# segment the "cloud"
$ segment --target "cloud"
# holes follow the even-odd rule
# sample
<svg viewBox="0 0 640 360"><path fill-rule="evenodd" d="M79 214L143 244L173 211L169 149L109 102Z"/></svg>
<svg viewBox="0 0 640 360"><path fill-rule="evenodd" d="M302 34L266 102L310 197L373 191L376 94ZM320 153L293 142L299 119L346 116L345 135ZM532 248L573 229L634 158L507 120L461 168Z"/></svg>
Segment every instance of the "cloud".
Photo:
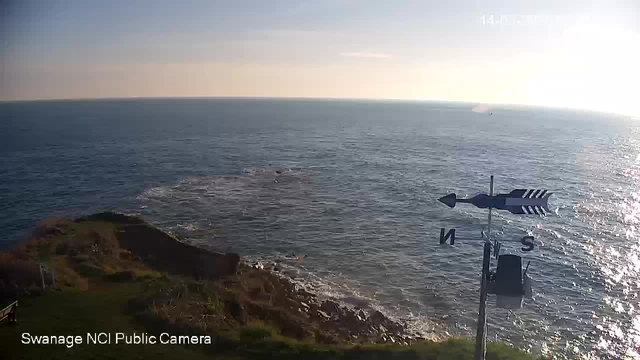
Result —
<svg viewBox="0 0 640 360"><path fill-rule="evenodd" d="M345 37L344 34L330 31L318 30L305 30L281 28L279 29L269 29L253 31L248 32L261 38L265 38L273 40L314 40L325 39L334 40Z"/></svg>
<svg viewBox="0 0 640 360"><path fill-rule="evenodd" d="M390 58L393 56L390 54L374 52L342 52L339 56L345 57L366 58Z"/></svg>

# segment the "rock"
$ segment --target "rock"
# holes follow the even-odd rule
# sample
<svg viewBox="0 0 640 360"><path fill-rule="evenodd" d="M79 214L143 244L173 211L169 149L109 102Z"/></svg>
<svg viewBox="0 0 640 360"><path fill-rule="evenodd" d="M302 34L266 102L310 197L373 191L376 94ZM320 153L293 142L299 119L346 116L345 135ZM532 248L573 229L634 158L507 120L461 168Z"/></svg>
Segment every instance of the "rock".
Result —
<svg viewBox="0 0 640 360"><path fill-rule="evenodd" d="M352 311L347 311L345 315L341 317L341 321L343 325L344 325L349 329L349 333L356 334L366 333L369 326L366 322L359 318L358 314Z"/></svg>
<svg viewBox="0 0 640 360"><path fill-rule="evenodd" d="M219 278L229 276L237 273L240 258L238 254L234 253L223 254L212 252L183 243L166 233L152 226L145 223L140 219L112 213L101 213L77 220L78 221L113 219L121 224L120 229L125 229L125 232L116 232L116 236L121 248L130 251L140 257L149 265L159 270L191 276L197 278Z"/></svg>
<svg viewBox="0 0 640 360"><path fill-rule="evenodd" d="M268 281L265 281L264 285L263 283L263 288L266 293L270 293L273 292L274 288L272 284Z"/></svg>
<svg viewBox="0 0 640 360"><path fill-rule="evenodd" d="M109 222L117 224L144 224L144 222L141 218L132 216L128 216L123 214L112 212L103 212L88 216L79 218L75 220L75 222L94 221L98 221Z"/></svg>
<svg viewBox="0 0 640 360"><path fill-rule="evenodd" d="M320 307L320 309L330 315L330 316L337 315L341 312L337 304L331 301L323 301L323 302Z"/></svg>
<svg viewBox="0 0 640 360"><path fill-rule="evenodd" d="M323 317L325 318L323 319L330 319L331 317L330 315L325 312L321 310L317 310L317 313Z"/></svg>
<svg viewBox="0 0 640 360"><path fill-rule="evenodd" d="M383 324L388 320L381 312L376 310L376 311L372 313L369 317L369 322L376 326L379 326Z"/></svg>
<svg viewBox="0 0 640 360"><path fill-rule="evenodd" d="M50 236L54 236L61 235L65 234L65 229L71 222L67 220L59 219L50 219L41 222L33 231L33 236L36 238L46 238Z"/></svg>
<svg viewBox="0 0 640 360"><path fill-rule="evenodd" d="M299 295L308 299L315 298L315 296L314 294L309 292L304 289L300 289L299 291L298 289L298 295Z"/></svg>
<svg viewBox="0 0 640 360"><path fill-rule="evenodd" d="M65 232L62 228L58 227L50 227L43 229L43 231L39 234L44 237L49 236L61 235L65 234Z"/></svg>
<svg viewBox="0 0 640 360"><path fill-rule="evenodd" d="M240 262L240 258L239 254L235 253L225 253L223 258L217 258L220 262L218 269L227 275L231 275L236 274L238 270L238 266Z"/></svg>
<svg viewBox="0 0 640 360"><path fill-rule="evenodd" d="M257 299L261 296L262 292L262 288L260 287L255 287L250 289L249 290L249 294L252 299Z"/></svg>
<svg viewBox="0 0 640 360"><path fill-rule="evenodd" d="M336 337L331 335L332 334L326 334L316 330L315 333L315 338L318 343L325 344L331 344L331 345L340 343L339 342L339 341Z"/></svg>
<svg viewBox="0 0 640 360"><path fill-rule="evenodd" d="M360 308L368 308L371 306L370 305L369 301L363 298L361 298L353 296L347 296L342 299L345 303L353 305Z"/></svg>
<svg viewBox="0 0 640 360"><path fill-rule="evenodd" d="M247 317L246 311L245 310L243 306L237 300L233 299L227 304L229 312L233 317L235 320L243 324L246 323Z"/></svg>

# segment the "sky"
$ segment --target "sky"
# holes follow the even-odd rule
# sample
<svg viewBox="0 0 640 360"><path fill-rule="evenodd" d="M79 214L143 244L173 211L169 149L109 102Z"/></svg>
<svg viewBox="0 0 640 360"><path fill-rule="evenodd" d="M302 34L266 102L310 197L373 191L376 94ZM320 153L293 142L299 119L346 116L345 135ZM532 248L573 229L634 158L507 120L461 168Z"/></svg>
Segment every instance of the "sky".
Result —
<svg viewBox="0 0 640 360"><path fill-rule="evenodd" d="M0 100L79 98L164 97L302 97L430 100L498 104L519 104L582 109L640 116L640 1L536 0L441 1L421 0L210 0L204 1L146 0L28 0L14 1L0 0Z"/></svg>

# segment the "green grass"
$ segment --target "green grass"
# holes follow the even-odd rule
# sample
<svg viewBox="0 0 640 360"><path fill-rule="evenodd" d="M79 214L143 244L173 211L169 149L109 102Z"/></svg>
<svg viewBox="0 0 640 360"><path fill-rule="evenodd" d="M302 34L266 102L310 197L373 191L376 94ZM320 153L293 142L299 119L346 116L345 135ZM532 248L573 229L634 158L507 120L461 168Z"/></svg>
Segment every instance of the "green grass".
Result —
<svg viewBox="0 0 640 360"><path fill-rule="evenodd" d="M144 333L159 335L160 327L137 321L130 309L130 300L141 294L144 281L110 283L90 284L90 291L52 291L43 296L26 299L20 303L17 326L8 325L6 321L0 324L0 358L15 359L137 359L238 359L242 358L261 359L276 358L303 359L412 359L435 360L461 360L473 358L473 342L467 339L452 339L440 343L427 341L410 346L388 345L371 345L350 347L324 345L290 339L280 335L275 328L257 321L251 322L245 328L231 330L214 336L215 344L194 346L174 345L98 345L86 344L86 334L104 332ZM84 343L67 349L64 345L21 345L21 335L24 331L34 335L81 335ZM529 360L533 358L505 344L489 344L487 360ZM169 330L169 334L180 334Z"/></svg>
<svg viewBox="0 0 640 360"><path fill-rule="evenodd" d="M157 359L161 358L184 359L202 359L212 357L200 349L174 345L86 345L86 333L112 332L139 333L145 332L144 328L134 322L132 317L125 312L128 300L139 290L139 283L129 283L127 284L111 284L89 292L73 291L58 291L50 292L43 296L20 302L18 312L18 324L12 326L3 321L0 325L0 353L4 354L0 358L13 359L129 359ZM21 335L24 331L34 335L81 335L84 343L67 349L64 345L21 345Z"/></svg>
<svg viewBox="0 0 640 360"><path fill-rule="evenodd" d="M285 336L300 327L300 322L282 307L289 299L273 301L273 295L286 293L287 288L255 271L217 281L195 279L148 266L132 253L119 248L114 224L89 221L64 225L64 232L26 244L14 253L0 257L0 279L19 281L22 287L33 290L19 294L18 325L0 324L0 359L181 359L351 359L464 360L473 358L473 339L451 339L441 342L424 341L410 346L392 345L326 345L326 334L312 324L306 328L305 336L297 336L300 340ZM164 332L174 335L210 335L214 341L211 345L175 345L153 344L141 345L111 344L107 345L87 344L87 333L110 333L115 341L115 333L159 335ZM64 345L23 345L20 338L23 333L34 335L80 336L84 343L68 348ZM505 344L495 343L488 346L487 360L533 360L531 356ZM57 289L49 287L44 295L37 296L39 274L35 263L44 261L55 267L58 275ZM250 317L242 306L257 306L266 312ZM352 339L340 339L346 344ZM54 221L48 227L58 226ZM7 300L16 299L12 294Z"/></svg>

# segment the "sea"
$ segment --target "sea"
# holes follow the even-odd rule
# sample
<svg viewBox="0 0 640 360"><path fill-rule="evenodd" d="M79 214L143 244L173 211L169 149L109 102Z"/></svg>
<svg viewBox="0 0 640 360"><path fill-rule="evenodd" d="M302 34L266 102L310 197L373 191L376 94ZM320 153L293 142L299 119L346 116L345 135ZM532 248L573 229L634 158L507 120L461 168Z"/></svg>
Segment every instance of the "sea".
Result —
<svg viewBox="0 0 640 360"><path fill-rule="evenodd" d="M488 341L503 341L556 359L640 359L640 121L628 117L568 110L495 105L487 112L473 112L475 104L437 102L300 99L145 99L0 102L0 247L8 248L26 239L39 220L52 217L73 217L108 210L138 215L187 243L216 251L240 253L246 262L281 263L282 273L304 289L351 304L355 302L377 309L428 338L475 336L482 260L480 234L487 221L487 210L462 203L451 209L436 200L451 192L463 197L489 191L489 176L494 175L496 194L519 188L552 191L548 215L515 215L498 209L492 213L493 236L502 242L501 254L521 255L533 284L533 296L519 309L498 309L494 295L488 295ZM457 229L455 245L439 243L440 228ZM528 234L536 239L534 251L524 252L517 241Z"/></svg>

